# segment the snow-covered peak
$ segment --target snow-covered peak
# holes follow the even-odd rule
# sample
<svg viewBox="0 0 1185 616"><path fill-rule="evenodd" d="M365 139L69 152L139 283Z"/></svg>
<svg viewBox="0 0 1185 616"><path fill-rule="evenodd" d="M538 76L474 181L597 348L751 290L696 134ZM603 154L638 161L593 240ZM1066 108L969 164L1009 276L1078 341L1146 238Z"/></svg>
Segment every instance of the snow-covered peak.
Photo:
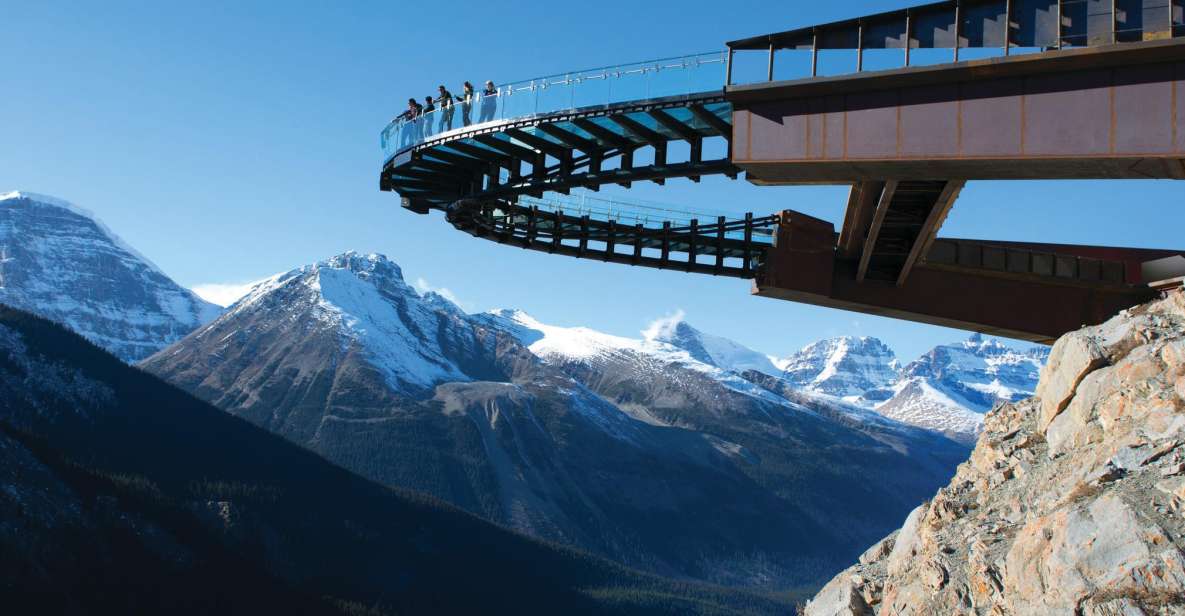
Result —
<svg viewBox="0 0 1185 616"><path fill-rule="evenodd" d="M0 301L63 323L126 361L137 361L177 340L220 314L221 308L203 300L167 277L160 269L105 226L94 214L63 199L22 191L0 194Z"/></svg>
<svg viewBox="0 0 1185 616"><path fill-rule="evenodd" d="M366 280L373 280L376 286L391 285L396 285L400 288L406 287L400 267L384 255L375 253L363 254L353 251L349 251L317 263L315 267L325 269L338 269L352 272L360 278Z"/></svg>
<svg viewBox="0 0 1185 616"><path fill-rule="evenodd" d="M817 341L803 348L785 361L783 376L786 380L808 390L841 398L857 403L873 403L887 398L889 389L898 376L898 364L894 352L877 338L844 336Z"/></svg>
<svg viewBox="0 0 1185 616"><path fill-rule="evenodd" d="M768 356L757 352L731 340L705 333L693 327L685 321L683 312L679 311L674 315L657 320L641 333L645 341L665 343L685 351L698 361L729 371L741 373L751 369L773 376L778 376L781 372Z"/></svg>
<svg viewBox="0 0 1185 616"><path fill-rule="evenodd" d="M226 315L199 336L224 328L231 322L275 324L292 321L304 322L308 328L329 332L338 337L344 350L358 350L366 354L372 365L386 376L394 389L402 391L408 386L421 391L441 382L470 380L441 339L441 328L466 327L464 314L447 300L434 294L421 295L404 282L400 266L383 255L348 252L271 277L260 283L229 309Z"/></svg>
<svg viewBox="0 0 1185 616"><path fill-rule="evenodd" d="M922 379L963 407L981 413L991 408L998 401L1014 401L1032 395L1042 366L1048 356L1048 349L1043 347L1015 348L995 339L976 334L963 342L938 346L903 368L903 379Z"/></svg>

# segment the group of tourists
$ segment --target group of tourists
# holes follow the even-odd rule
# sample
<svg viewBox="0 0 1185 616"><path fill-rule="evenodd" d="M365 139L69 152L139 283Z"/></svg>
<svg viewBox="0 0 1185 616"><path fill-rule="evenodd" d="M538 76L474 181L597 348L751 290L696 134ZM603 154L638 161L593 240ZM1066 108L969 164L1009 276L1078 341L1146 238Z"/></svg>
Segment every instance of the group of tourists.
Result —
<svg viewBox="0 0 1185 616"><path fill-rule="evenodd" d="M408 99L408 108L395 119L403 123L403 143L453 129L454 110L459 106L461 110L461 126L469 126L472 122L471 117L472 107L476 104L480 106L478 123L493 120L496 113L498 91L492 81L486 81L480 96L469 81L465 81L460 94L456 96L443 85L438 86L437 97L425 96L423 105L414 98Z"/></svg>

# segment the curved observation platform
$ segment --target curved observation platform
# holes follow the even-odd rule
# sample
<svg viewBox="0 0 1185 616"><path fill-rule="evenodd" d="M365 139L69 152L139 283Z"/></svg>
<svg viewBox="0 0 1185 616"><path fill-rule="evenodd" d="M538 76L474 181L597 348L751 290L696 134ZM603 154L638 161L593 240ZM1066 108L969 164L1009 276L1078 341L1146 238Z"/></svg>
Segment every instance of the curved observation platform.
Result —
<svg viewBox="0 0 1185 616"><path fill-rule="evenodd" d="M937 235L965 183L970 180L1185 178L1185 0L946 0L909 8L734 41L724 51L580 71L502 85L411 121L394 121L383 130L381 189L399 192L405 208L421 214L440 209L452 225L476 237L534 250L633 265L754 279L754 294L1044 342L1147 299L1168 280L1185 280L1185 256L1179 251L942 239ZM841 227L787 209L773 216L686 212L588 196L604 186L721 175L736 179L741 173L754 185L839 184L851 186Z"/></svg>
<svg viewBox="0 0 1185 616"><path fill-rule="evenodd" d="M525 194L541 198L545 192L567 193L576 188L598 189L601 185L651 181L661 184L674 177L698 181L703 175L722 174L735 178L739 171L729 162L727 146L717 147L718 156L705 155L704 142L718 139L725 144L731 137L731 106L724 100L725 54L717 52L581 71L508 84L489 95L479 93L468 102L459 102L411 121L393 121L381 134L384 157L380 188L399 192L408 208L421 213L445 208L461 199L513 202ZM673 152L672 142L686 142L685 151Z"/></svg>

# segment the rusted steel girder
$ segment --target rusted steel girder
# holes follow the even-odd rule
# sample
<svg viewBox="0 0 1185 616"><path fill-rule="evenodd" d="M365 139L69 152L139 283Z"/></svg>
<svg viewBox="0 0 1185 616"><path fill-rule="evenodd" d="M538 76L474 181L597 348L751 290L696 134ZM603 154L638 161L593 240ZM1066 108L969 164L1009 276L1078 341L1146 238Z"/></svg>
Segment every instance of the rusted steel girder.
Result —
<svg viewBox="0 0 1185 616"><path fill-rule="evenodd" d="M936 239L926 259L913 266L910 276L899 285L895 281L857 280L858 261L837 253L835 228L831 223L789 210L782 212L776 240L754 282L753 294L762 296L963 329L1045 343L1082 326L1100 323L1123 309L1151 299L1156 294L1139 275L1141 263L1175 255L1182 251Z"/></svg>
<svg viewBox="0 0 1185 616"><path fill-rule="evenodd" d="M830 183L889 179L1185 178L1185 39L1107 46L842 77L730 87L726 96L734 104L732 159L757 184Z"/></svg>

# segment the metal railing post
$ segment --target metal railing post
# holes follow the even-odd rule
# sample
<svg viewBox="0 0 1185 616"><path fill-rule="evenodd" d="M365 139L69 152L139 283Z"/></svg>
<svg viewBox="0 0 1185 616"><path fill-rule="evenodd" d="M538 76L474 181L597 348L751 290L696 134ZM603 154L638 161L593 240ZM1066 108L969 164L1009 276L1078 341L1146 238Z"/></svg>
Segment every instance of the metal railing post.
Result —
<svg viewBox="0 0 1185 616"><path fill-rule="evenodd" d="M813 32L812 41L812 63L811 76L813 77L817 76L818 58L818 33L817 30Z"/></svg>
<svg viewBox="0 0 1185 616"><path fill-rule="evenodd" d="M1012 4L1011 0L1006 0L1005 9L1004 30L1003 37L1004 55L1006 56L1010 55L1011 20L1011 12Z"/></svg>
<svg viewBox="0 0 1185 616"><path fill-rule="evenodd" d="M906 17L905 38L904 43L905 51L904 58L906 67L910 66L910 53L912 37L912 19L911 21L912 12L907 12Z"/></svg>
<svg viewBox="0 0 1185 616"><path fill-rule="evenodd" d="M726 76L725 87L732 85L732 70L734 50L729 46L726 58Z"/></svg>
<svg viewBox="0 0 1185 616"><path fill-rule="evenodd" d="M961 27L961 0L956 1L954 19L954 39L953 62L959 62L959 51Z"/></svg>
<svg viewBox="0 0 1185 616"><path fill-rule="evenodd" d="M771 40L769 47L769 52L767 68L767 81L773 81L774 67L774 58L775 48L773 43Z"/></svg>
<svg viewBox="0 0 1185 616"><path fill-rule="evenodd" d="M863 58L863 43L864 25L861 21L858 26L857 56L857 64L856 71L857 73L862 72Z"/></svg>

